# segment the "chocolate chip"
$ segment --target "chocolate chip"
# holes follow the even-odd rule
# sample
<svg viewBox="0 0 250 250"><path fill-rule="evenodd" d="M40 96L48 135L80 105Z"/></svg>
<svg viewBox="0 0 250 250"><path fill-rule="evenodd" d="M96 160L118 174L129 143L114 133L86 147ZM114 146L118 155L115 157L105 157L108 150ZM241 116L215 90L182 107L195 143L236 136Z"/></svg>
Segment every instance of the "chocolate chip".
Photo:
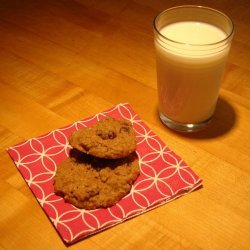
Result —
<svg viewBox="0 0 250 250"><path fill-rule="evenodd" d="M110 139L114 139L116 136L116 135L113 131L103 132L100 130L99 130L95 133L104 140Z"/></svg>
<svg viewBox="0 0 250 250"><path fill-rule="evenodd" d="M125 125L121 127L119 131L120 132L124 132L129 133L130 130L128 126Z"/></svg>
<svg viewBox="0 0 250 250"><path fill-rule="evenodd" d="M101 130L97 130L96 133L96 135L101 136L103 133L103 131Z"/></svg>
<svg viewBox="0 0 250 250"><path fill-rule="evenodd" d="M89 151L89 147L86 145L82 143L79 144L85 152L88 152Z"/></svg>
<svg viewBox="0 0 250 250"><path fill-rule="evenodd" d="M113 132L111 130L108 134L108 138L110 139L114 139L116 136L117 135Z"/></svg>
<svg viewBox="0 0 250 250"><path fill-rule="evenodd" d="M109 134L103 134L99 135L103 140L105 140L109 139Z"/></svg>

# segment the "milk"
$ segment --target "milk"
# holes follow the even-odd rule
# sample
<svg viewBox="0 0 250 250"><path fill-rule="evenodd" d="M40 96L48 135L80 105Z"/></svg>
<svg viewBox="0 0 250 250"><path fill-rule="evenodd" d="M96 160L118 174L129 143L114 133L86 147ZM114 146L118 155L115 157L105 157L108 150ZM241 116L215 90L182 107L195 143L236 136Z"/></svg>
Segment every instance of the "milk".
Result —
<svg viewBox="0 0 250 250"><path fill-rule="evenodd" d="M160 32L164 37L159 36L155 43L156 48L157 68L159 103L159 111L165 116L174 121L182 123L200 123L210 118L214 112L219 92L220 85L230 45L222 42L228 36L222 30L212 25L206 23L189 21L177 22L166 26L160 29Z"/></svg>

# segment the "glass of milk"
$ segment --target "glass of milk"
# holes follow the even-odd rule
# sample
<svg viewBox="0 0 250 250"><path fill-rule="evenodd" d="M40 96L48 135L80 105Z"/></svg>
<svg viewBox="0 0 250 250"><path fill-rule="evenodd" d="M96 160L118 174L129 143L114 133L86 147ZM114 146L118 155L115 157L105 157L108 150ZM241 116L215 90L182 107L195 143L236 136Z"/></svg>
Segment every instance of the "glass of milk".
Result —
<svg viewBox="0 0 250 250"><path fill-rule="evenodd" d="M207 7L186 5L170 8L160 13L154 20L154 37L156 53L158 94L159 100L159 112L160 118L165 125L175 130L189 132L197 131L205 127L210 121L213 115L216 105L219 93L220 83L221 83L234 31L234 27L232 22L229 17L219 11Z"/></svg>

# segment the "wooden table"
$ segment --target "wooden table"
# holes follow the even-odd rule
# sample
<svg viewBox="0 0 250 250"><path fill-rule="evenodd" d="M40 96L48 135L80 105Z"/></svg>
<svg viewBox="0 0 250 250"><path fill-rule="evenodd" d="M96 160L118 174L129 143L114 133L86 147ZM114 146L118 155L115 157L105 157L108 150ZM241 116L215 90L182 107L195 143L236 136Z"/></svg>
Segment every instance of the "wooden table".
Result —
<svg viewBox="0 0 250 250"><path fill-rule="evenodd" d="M250 37L249 33L250 19L250 4L247 0L229 1L195 1L196 3L219 9L229 15L235 23L236 31L223 84L214 119L209 129L196 134L179 134L171 131L162 125L157 114L156 74L153 40L152 21L156 14L169 7L194 2L190 1L110 0L98 1L70 0L23 0L1 0L0 5L0 143L1 148L0 161L0 249L66 249L66 247L35 199L25 182L7 153L6 148L30 138L35 137L107 109L121 102L129 102L137 113L168 146L182 157L203 180L204 184L203 188L161 207L72 245L71 249L250 249L250 124Z"/></svg>

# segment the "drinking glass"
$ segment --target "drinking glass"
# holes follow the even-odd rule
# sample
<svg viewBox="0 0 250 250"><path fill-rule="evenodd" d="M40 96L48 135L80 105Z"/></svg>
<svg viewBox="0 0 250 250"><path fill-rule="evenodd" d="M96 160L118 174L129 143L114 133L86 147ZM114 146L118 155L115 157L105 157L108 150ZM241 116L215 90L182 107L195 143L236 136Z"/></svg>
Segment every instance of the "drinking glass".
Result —
<svg viewBox="0 0 250 250"><path fill-rule="evenodd" d="M166 10L157 15L153 22L156 57L157 73L158 104L160 118L163 123L170 128L178 131L191 132L199 130L205 127L210 121L213 115L217 101L220 87L234 32L234 27L233 23L229 17L220 11L208 7L200 6L187 5L174 7Z"/></svg>

